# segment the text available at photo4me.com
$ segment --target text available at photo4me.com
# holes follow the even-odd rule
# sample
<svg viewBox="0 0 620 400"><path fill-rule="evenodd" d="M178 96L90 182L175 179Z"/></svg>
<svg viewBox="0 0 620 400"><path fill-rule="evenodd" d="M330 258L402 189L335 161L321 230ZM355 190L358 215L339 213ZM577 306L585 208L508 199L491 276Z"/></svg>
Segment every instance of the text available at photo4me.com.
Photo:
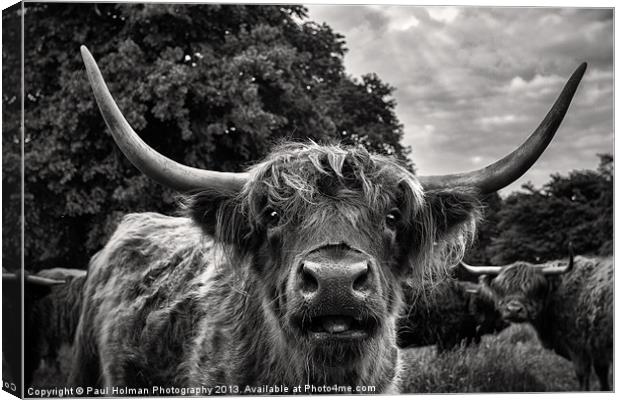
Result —
<svg viewBox="0 0 620 400"><path fill-rule="evenodd" d="M151 396L164 395L173 396L177 395L202 396L229 394L313 394L348 393L374 393L377 389L373 386L321 385L301 384L296 386L278 385L242 385L225 385L181 387L174 386L128 387L115 386L107 387L59 387L43 389L28 388L26 392L27 396L44 398L57 397L94 396Z"/></svg>

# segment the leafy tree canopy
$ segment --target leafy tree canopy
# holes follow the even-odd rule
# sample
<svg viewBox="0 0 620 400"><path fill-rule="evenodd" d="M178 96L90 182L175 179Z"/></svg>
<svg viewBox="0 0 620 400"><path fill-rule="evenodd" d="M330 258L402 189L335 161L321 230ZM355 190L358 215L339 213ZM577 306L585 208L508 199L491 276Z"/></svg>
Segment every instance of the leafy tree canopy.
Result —
<svg viewBox="0 0 620 400"><path fill-rule="evenodd" d="M525 192L514 193L505 199L498 213L497 235L491 241L487 254L494 264L503 264L519 260L538 262L567 257L568 242L572 242L576 254L610 255L613 251L613 155L600 155L600 163L597 170L586 170L574 171L565 176L557 174L551 176L551 180L539 190L530 185L524 185Z"/></svg>

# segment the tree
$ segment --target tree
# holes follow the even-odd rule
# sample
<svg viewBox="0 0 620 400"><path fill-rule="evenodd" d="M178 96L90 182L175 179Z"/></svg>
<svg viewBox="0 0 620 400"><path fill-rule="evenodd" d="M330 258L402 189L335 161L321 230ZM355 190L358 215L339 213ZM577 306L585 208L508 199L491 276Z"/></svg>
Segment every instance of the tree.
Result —
<svg viewBox="0 0 620 400"><path fill-rule="evenodd" d="M2 87L3 92L2 107L2 182L3 194L2 198L3 250L3 268L11 270L19 268L20 262L21 234L21 134L20 130L21 118L21 60L19 56L21 44L21 21L19 17L21 4L17 4L3 10L2 47L3 66ZM13 18L5 18L8 14Z"/></svg>
<svg viewBox="0 0 620 400"><path fill-rule="evenodd" d="M236 172L263 157L274 143L286 139L357 144L405 159L408 150L401 145L402 129L395 116L391 87L372 74L356 81L344 74L343 59L346 50L343 37L327 26L309 22L302 6L200 5L160 4L79 4L27 3L25 19L25 176L26 266L31 269L53 266L85 267L89 257L103 245L121 215L129 211L173 211L177 195L142 176L116 149L99 114L81 62L79 46L85 43L95 56L115 98L130 123L147 143L174 160L197 167ZM18 224L5 225L3 256L16 259L19 239ZM19 140L19 133L14 126L2 136L4 147ZM8 171L18 171L19 159L9 158L2 166ZM6 207L7 221L18 221L17 211ZM15 183L18 175L3 173L3 184ZM16 12L2 15L5 24L20 17ZM19 54L4 53L5 65L10 65ZM17 95L17 87L4 93L5 100Z"/></svg>
<svg viewBox="0 0 620 400"><path fill-rule="evenodd" d="M551 180L539 190L530 185L524 185L525 193L515 193L506 198L499 213L498 237L493 240L489 250L492 254L492 263L503 264L519 260L538 262L566 257L568 242L572 242L576 254L592 254L603 255L612 254L613 248L613 157L609 155L600 155L600 163L597 170L588 170L574 171L565 176L558 174L552 175Z"/></svg>

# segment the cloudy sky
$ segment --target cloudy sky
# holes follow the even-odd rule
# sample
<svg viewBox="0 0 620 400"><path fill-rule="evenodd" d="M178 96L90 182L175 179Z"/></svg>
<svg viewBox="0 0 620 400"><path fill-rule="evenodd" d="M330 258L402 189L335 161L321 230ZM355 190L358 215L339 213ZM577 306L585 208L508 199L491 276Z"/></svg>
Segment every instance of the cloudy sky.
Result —
<svg viewBox="0 0 620 400"><path fill-rule="evenodd" d="M382 79L396 88L397 114L405 129L404 143L412 146L412 158L420 174L437 174L469 170L484 166L508 153L528 136L543 118L573 70L585 60L589 67L564 121L549 148L525 176L502 193L518 190L523 182L531 181L538 187L549 180L549 174L586 168L595 169L598 163L597 153L613 153L613 12L603 9L434 7L394 6L343 6L314 5L308 7L310 20L326 23L345 36L348 50L345 60L347 72L355 77L375 71Z"/></svg>

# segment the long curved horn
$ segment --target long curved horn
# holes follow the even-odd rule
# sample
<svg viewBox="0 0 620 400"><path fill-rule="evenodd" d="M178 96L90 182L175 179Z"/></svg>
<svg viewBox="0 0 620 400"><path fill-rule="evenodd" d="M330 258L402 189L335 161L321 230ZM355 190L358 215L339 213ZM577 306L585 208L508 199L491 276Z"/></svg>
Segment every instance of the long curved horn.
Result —
<svg viewBox="0 0 620 400"><path fill-rule="evenodd" d="M204 170L183 165L162 155L145 143L131 127L121 112L110 93L94 58L85 46L81 46L81 53L93 92L101 113L116 143L128 159L143 173L163 185L181 191L185 191L204 188L219 191L238 191L248 179L248 173L235 173Z"/></svg>
<svg viewBox="0 0 620 400"><path fill-rule="evenodd" d="M60 280L41 277L33 275L29 275L27 276L26 277L26 282L33 284L44 286L49 286L63 284L67 282L64 280Z"/></svg>
<svg viewBox="0 0 620 400"><path fill-rule="evenodd" d="M574 254L572 244L569 243L569 261L567 266L561 267L551 267L547 266L542 268L542 273L547 276L552 275L559 275L564 274L569 272L573 269L574 265Z"/></svg>
<svg viewBox="0 0 620 400"><path fill-rule="evenodd" d="M37 276L35 275L27 275L25 279L27 283L44 286L50 286L54 285L63 284L67 281L61 280L51 279ZM14 273L3 273L2 276L3 281L15 281L18 279L18 275Z"/></svg>
<svg viewBox="0 0 620 400"><path fill-rule="evenodd" d="M3 272L2 275L3 282L6 281L18 280L17 279L17 275L14 273Z"/></svg>
<svg viewBox="0 0 620 400"><path fill-rule="evenodd" d="M494 192L512 183L524 174L534 163L544 151L550 142L561 123L568 109L574 94L587 68L587 63L582 63L574 72L568 81L551 109L537 128L517 149L503 158L481 169L464 173L446 175L426 176L419 176L418 178L425 189L446 188L460 186L477 188L483 194Z"/></svg>
<svg viewBox="0 0 620 400"><path fill-rule="evenodd" d="M473 275L477 276L482 275L498 275L503 267L499 266L472 266L465 263L461 261L459 265Z"/></svg>

